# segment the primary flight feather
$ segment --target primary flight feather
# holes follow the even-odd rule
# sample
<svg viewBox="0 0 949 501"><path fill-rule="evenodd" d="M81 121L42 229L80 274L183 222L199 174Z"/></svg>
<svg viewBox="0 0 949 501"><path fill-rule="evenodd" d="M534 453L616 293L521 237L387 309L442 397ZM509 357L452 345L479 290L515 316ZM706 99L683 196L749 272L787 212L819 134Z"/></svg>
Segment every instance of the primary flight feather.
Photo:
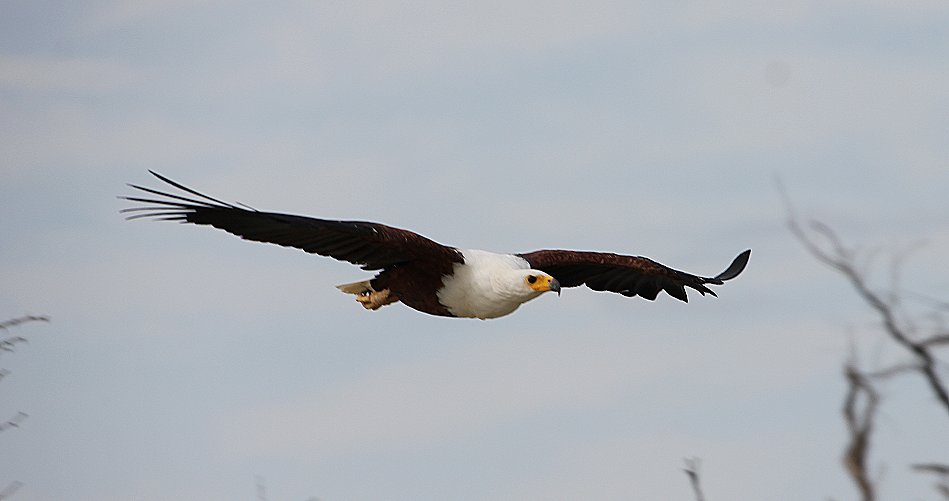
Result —
<svg viewBox="0 0 949 501"><path fill-rule="evenodd" d="M707 285L719 285L738 276L746 267L751 251L747 250L738 255L726 270L713 277L702 277L675 270L647 258L609 253L562 250L542 250L519 254L503 254L446 246L410 231L372 222L330 220L262 211L221 201L184 186L150 170L155 177L187 195L176 194L136 185L130 186L149 195L121 197L142 205L121 210L131 219L147 218L213 226L248 240L272 243L352 263L377 273L370 279L337 286L343 292L356 295L357 301L368 309L374 310L399 301L416 310L433 315L487 319L507 315L524 303L550 291L560 293L561 288L585 285L593 290L606 291L654 300L662 290L679 300L688 301L686 287L704 294L716 295Z"/></svg>

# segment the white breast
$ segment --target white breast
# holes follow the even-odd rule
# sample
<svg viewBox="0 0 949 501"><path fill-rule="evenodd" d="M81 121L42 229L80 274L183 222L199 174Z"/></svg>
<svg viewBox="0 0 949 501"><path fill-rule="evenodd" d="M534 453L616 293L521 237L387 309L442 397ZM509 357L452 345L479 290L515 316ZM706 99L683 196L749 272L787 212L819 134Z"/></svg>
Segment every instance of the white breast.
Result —
<svg viewBox="0 0 949 501"><path fill-rule="evenodd" d="M529 263L522 258L508 254L500 254L477 250L462 250L464 263L454 264L454 274L443 278L444 287L438 291L438 299L454 316L485 319L501 317L514 311L524 302L536 297L540 293L526 293L511 276L511 271L531 269Z"/></svg>

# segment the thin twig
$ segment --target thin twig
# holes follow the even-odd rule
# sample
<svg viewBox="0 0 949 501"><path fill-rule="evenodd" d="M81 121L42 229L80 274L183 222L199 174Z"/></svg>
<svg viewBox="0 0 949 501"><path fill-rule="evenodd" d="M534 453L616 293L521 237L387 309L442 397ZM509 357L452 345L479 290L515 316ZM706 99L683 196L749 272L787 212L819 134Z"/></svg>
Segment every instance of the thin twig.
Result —
<svg viewBox="0 0 949 501"><path fill-rule="evenodd" d="M918 463L911 465L913 469L920 472L932 473L941 475L945 475L949 476L949 465L936 463Z"/></svg>
<svg viewBox="0 0 949 501"><path fill-rule="evenodd" d="M892 366L888 368L878 370L871 372L865 372L863 375L868 378L873 379L887 379L900 374L919 371L920 367L917 363L905 363Z"/></svg>
<svg viewBox="0 0 949 501"><path fill-rule="evenodd" d="M50 318L47 316L39 316L28 315L21 317L12 319L0 322L0 330L5 330L11 327L16 326L20 324L28 322L37 321L49 322Z"/></svg>
<svg viewBox="0 0 949 501"><path fill-rule="evenodd" d="M919 342L919 344L929 347L932 347L940 345L949 344L949 334L941 334L937 335L934 335L926 339Z"/></svg>
<svg viewBox="0 0 949 501"><path fill-rule="evenodd" d="M11 496L24 485L18 481L14 481L1 491L0 492L0 500L8 499Z"/></svg>
<svg viewBox="0 0 949 501"><path fill-rule="evenodd" d="M18 428L21 422L25 420L29 415L21 411L12 418L5 422L0 423L0 432L4 431L9 428Z"/></svg>
<svg viewBox="0 0 949 501"><path fill-rule="evenodd" d="M685 458L686 467L683 470L688 476L693 489L696 501L704 501L704 495L700 484L699 471L700 464L701 462L699 458Z"/></svg>
<svg viewBox="0 0 949 501"><path fill-rule="evenodd" d="M935 489L946 499L949 500L949 465L936 463L929 463L925 464L916 464L912 465L913 469L920 472L934 474L940 477L939 482L935 485Z"/></svg>
<svg viewBox="0 0 949 501"><path fill-rule="evenodd" d="M850 362L845 369L845 377L848 383L848 390L843 409L843 413L850 437L850 443L846 448L843 460L845 467L857 486L863 501L873 501L875 497L874 485L870 479L867 469L867 461L876 410L879 400L878 395L867 379Z"/></svg>

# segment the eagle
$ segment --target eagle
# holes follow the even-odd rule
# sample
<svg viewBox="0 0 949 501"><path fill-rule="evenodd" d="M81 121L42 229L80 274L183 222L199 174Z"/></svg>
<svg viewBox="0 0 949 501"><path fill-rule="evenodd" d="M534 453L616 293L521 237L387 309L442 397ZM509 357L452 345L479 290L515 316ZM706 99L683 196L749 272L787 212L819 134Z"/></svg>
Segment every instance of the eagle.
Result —
<svg viewBox="0 0 949 501"><path fill-rule="evenodd" d="M652 301L663 291L681 301L688 302L686 287L705 295L717 296L707 285L720 285L742 273L750 257L751 249L741 252L723 272L713 277L703 277L676 270L644 257L601 252L562 250L544 250L515 254L497 253L474 249L464 249L443 245L414 232L374 222L324 219L256 210L243 204L227 203L189 188L153 171L148 171L156 178L182 193L178 194L133 184L127 186L149 195L118 197L138 205L120 210L130 219L168 220L214 227L248 240L294 248L358 265L364 270L377 272L372 278L336 286L343 293L355 295L356 301L369 311L398 302L418 311L436 316L488 319L502 317L515 311L520 305L548 292L560 294L561 289L585 285L592 290L613 292L629 297L637 296Z"/></svg>

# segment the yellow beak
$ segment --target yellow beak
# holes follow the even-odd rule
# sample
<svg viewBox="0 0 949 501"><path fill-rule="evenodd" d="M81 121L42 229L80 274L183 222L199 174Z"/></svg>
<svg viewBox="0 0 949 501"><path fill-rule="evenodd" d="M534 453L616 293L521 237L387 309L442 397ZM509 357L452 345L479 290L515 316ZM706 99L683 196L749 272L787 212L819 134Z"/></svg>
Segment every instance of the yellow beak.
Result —
<svg viewBox="0 0 949 501"><path fill-rule="evenodd" d="M552 277L547 275L543 276L539 276L535 282L531 286L535 291L542 292L554 291L560 294L560 289L561 289L559 281Z"/></svg>

